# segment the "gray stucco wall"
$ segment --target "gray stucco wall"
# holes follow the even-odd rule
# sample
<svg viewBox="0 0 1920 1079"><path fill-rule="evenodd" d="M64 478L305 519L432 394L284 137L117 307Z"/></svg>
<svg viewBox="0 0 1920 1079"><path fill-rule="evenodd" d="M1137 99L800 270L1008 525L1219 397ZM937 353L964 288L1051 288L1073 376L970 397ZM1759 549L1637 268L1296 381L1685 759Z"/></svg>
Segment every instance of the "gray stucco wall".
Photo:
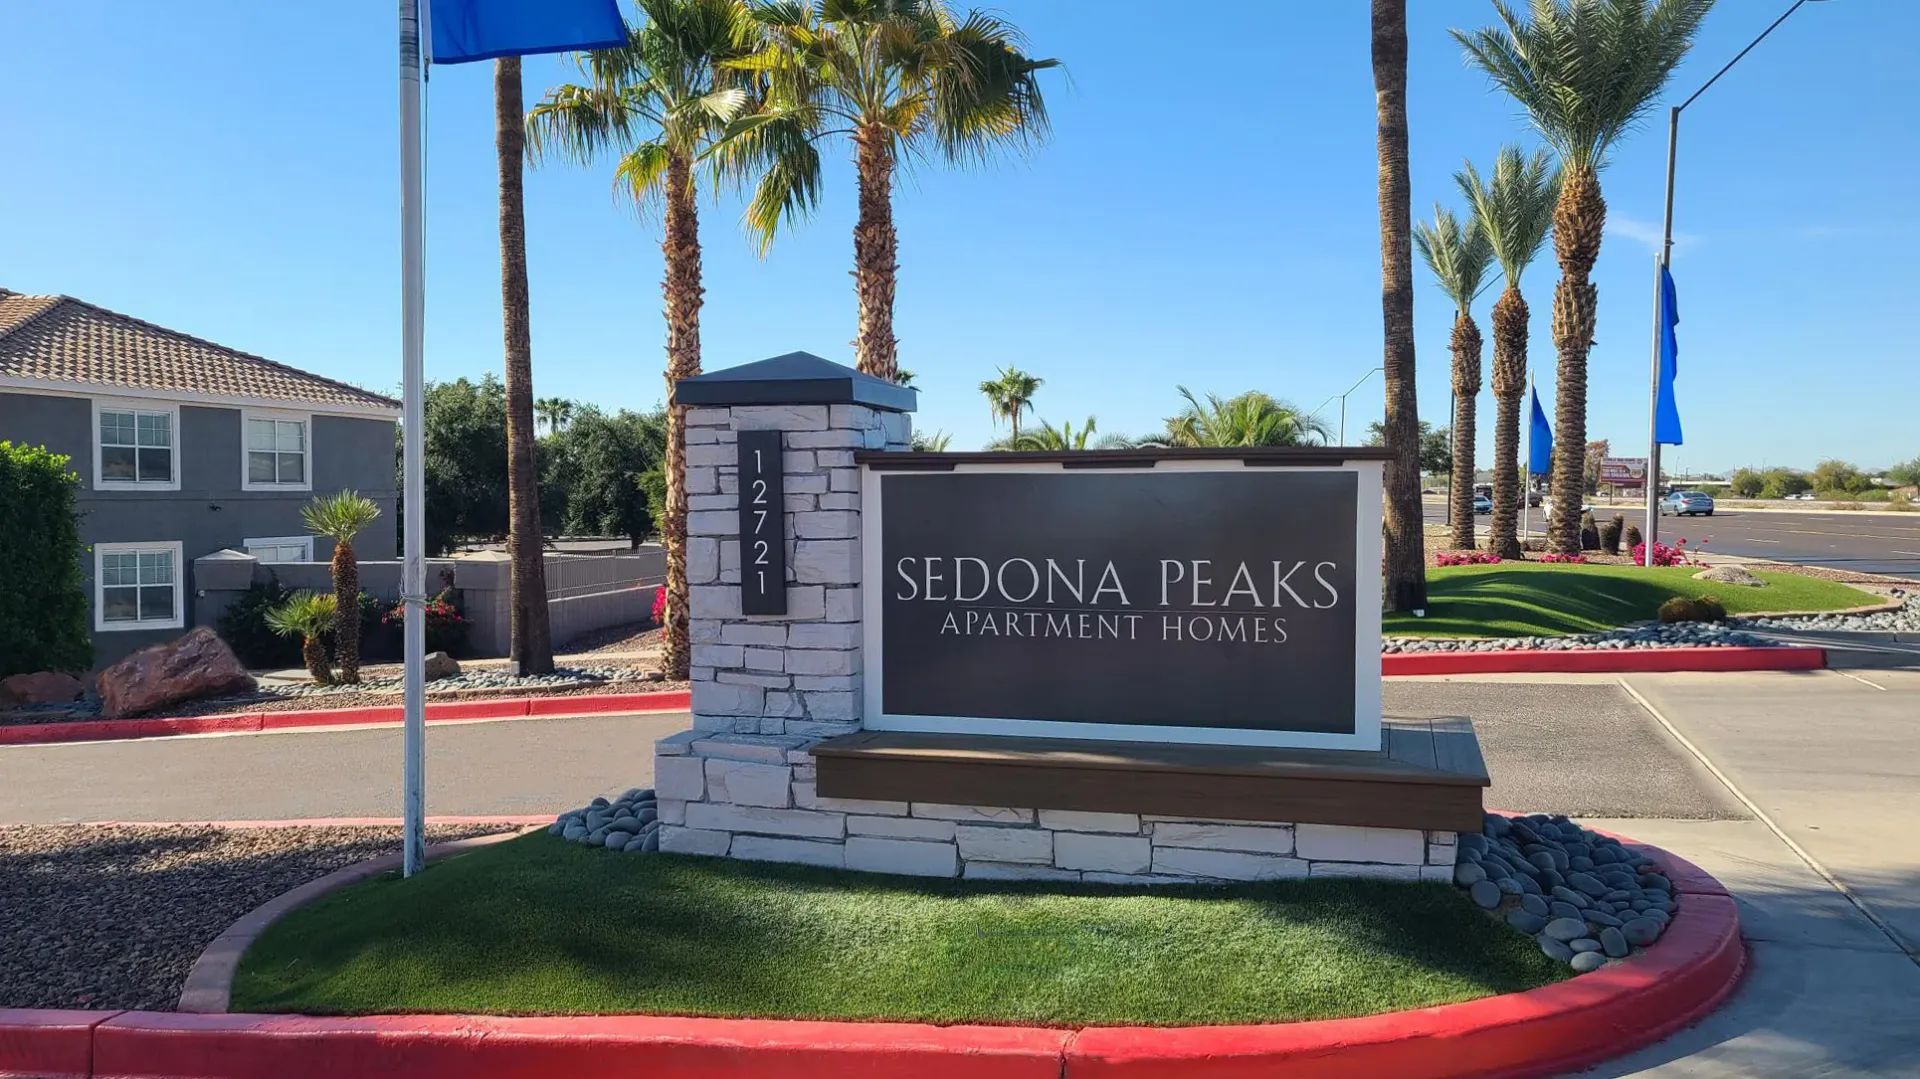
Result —
<svg viewBox="0 0 1920 1079"><path fill-rule="evenodd" d="M356 554L367 560L395 559L395 426L393 421L316 415L312 421L313 492L252 492L241 489L241 410L180 405L178 441L181 485L179 491L97 491L93 489L92 404L86 398L0 392L0 439L44 446L69 456L82 481L78 499L84 542L182 542L185 626L195 625L193 559L223 548L241 548L245 539L304 535L301 510L315 494L353 488L381 506L382 518L356 542ZM178 636L183 630L95 632L96 664L102 667L141 647ZM94 562L89 556L83 566L92 599ZM331 545L317 540L315 558L330 558Z"/></svg>

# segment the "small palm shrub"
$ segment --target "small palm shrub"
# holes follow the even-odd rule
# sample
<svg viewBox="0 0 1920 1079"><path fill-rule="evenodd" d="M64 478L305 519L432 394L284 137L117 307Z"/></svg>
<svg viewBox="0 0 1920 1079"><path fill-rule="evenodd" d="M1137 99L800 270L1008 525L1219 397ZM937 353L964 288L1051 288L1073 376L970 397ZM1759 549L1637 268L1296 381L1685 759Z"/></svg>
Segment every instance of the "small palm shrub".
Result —
<svg viewBox="0 0 1920 1079"><path fill-rule="evenodd" d="M354 491L345 490L329 495L317 496L302 512L303 519L310 532L334 539L334 548L331 563L336 609L344 613L351 609L356 616L340 618L335 628L335 655L340 667L340 682L358 684L360 663L359 644L361 623L357 616L360 591L357 559L352 544L353 539L379 516L378 504Z"/></svg>
<svg viewBox="0 0 1920 1079"><path fill-rule="evenodd" d="M1579 528L1581 551L1595 551L1601 548L1599 532L1591 511L1583 511L1580 518Z"/></svg>
<svg viewBox="0 0 1920 1079"><path fill-rule="evenodd" d="M1658 610L1658 618L1663 623L1696 622L1720 622L1726 619L1727 613L1720 601L1709 595L1694 597L1675 596L1665 601Z"/></svg>
<svg viewBox="0 0 1920 1079"><path fill-rule="evenodd" d="M1624 544L1629 551L1640 548L1643 543L1643 536L1637 525L1628 524L1626 527L1623 539Z"/></svg>
<svg viewBox="0 0 1920 1079"><path fill-rule="evenodd" d="M290 596L266 614L266 624L277 633L300 639L304 665L317 684L327 685L334 683L334 676L328 661L323 637L335 628L336 600L334 595L302 591Z"/></svg>
<svg viewBox="0 0 1920 1079"><path fill-rule="evenodd" d="M1623 514L1616 513L1606 522L1600 526L1599 537L1601 550L1608 555L1619 555L1620 545L1626 522Z"/></svg>

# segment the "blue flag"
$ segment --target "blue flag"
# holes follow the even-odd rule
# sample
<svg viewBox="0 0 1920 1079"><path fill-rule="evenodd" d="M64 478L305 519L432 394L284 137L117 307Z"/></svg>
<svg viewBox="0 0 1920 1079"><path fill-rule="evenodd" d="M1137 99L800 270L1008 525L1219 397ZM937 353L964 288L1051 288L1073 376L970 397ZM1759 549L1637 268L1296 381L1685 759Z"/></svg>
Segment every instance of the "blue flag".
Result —
<svg viewBox="0 0 1920 1079"><path fill-rule="evenodd" d="M1535 388L1532 392L1531 407L1531 424L1528 469L1531 474L1546 474L1550 472L1551 466L1553 441L1551 429Z"/></svg>
<svg viewBox="0 0 1920 1079"><path fill-rule="evenodd" d="M466 63L507 56L600 49L625 45L629 38L615 0L429 0L430 62L436 64Z"/></svg>
<svg viewBox="0 0 1920 1079"><path fill-rule="evenodd" d="M1677 376L1677 325L1679 320L1674 281L1664 263L1660 272L1660 315L1659 370L1656 401L1654 439L1657 443L1683 445L1682 428L1674 396L1674 381Z"/></svg>

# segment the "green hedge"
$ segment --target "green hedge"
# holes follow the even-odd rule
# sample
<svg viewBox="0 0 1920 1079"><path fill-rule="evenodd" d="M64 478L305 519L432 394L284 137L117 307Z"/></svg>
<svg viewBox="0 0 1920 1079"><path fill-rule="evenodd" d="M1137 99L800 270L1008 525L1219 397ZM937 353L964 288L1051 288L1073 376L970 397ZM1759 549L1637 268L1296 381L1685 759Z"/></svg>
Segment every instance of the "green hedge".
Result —
<svg viewBox="0 0 1920 1079"><path fill-rule="evenodd" d="M76 496L80 477L68 467L69 458L44 449L0 441L0 642L0 677L48 670L84 672L92 668L94 651L89 628L89 607L82 565L85 549L80 536Z"/></svg>

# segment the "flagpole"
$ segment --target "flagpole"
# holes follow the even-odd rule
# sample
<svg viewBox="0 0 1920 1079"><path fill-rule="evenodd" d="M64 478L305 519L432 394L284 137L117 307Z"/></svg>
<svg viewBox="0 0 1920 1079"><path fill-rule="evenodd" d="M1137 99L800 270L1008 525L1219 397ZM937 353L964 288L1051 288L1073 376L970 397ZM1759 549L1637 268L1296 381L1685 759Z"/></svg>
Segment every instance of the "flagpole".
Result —
<svg viewBox="0 0 1920 1079"><path fill-rule="evenodd" d="M1659 530L1658 497L1657 489L1660 464L1660 445L1658 433L1659 386L1661 373L1662 314L1663 300L1662 273L1664 258L1656 254L1655 259L1653 316L1654 326L1651 354L1651 375L1649 417L1649 433L1650 445L1645 490L1645 503L1647 526L1644 536L1643 566L1654 566L1654 550Z"/></svg>
<svg viewBox="0 0 1920 1079"><path fill-rule="evenodd" d="M424 616L423 337L424 299L420 0L399 0L402 344L403 384L403 571L401 591L404 606L403 873L409 877L424 867Z"/></svg>
<svg viewBox="0 0 1920 1079"><path fill-rule="evenodd" d="M1530 537L1530 513L1532 473L1532 402L1534 395L1534 373L1529 369L1528 376L1528 447L1524 478L1521 495L1522 509L1521 544L1524 552L1526 542Z"/></svg>

